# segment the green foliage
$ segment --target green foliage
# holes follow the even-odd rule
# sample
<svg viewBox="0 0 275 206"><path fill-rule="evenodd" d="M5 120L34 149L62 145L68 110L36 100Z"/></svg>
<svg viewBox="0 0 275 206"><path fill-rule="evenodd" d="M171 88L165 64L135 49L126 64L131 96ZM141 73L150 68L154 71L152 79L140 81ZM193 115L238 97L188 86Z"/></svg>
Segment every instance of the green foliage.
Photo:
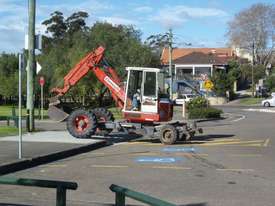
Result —
<svg viewBox="0 0 275 206"><path fill-rule="evenodd" d="M213 90L216 94L218 96L226 96L226 91L228 91L231 93L233 93L234 82L241 78L241 72L239 63L233 60L230 60L228 64L228 69L227 67L228 72L227 72L224 70L219 70L215 71L211 79L214 84L214 86Z"/></svg>
<svg viewBox="0 0 275 206"><path fill-rule="evenodd" d="M240 67L242 78L246 79L251 82L252 80L252 65L248 64L244 64L240 66ZM254 65L254 82L257 82L259 79L264 78L265 74L265 69L264 65Z"/></svg>
<svg viewBox="0 0 275 206"><path fill-rule="evenodd" d="M265 84L266 88L270 91L271 91L275 90L275 76L270 76L266 79Z"/></svg>
<svg viewBox="0 0 275 206"><path fill-rule="evenodd" d="M210 107L205 107L203 108L193 108L190 110L189 111L188 115L190 116L187 116L191 119L195 119L208 118L220 118L222 113L222 111L221 110Z"/></svg>
<svg viewBox="0 0 275 206"><path fill-rule="evenodd" d="M78 12L73 14L65 20L61 12L55 12L50 19L45 21L44 23L47 27L47 31L53 36L46 39L47 43L45 50L39 57L43 69L41 74L45 76L47 81L45 87L48 92L51 88L63 85L63 78L86 54L101 45L106 48L105 52L105 56L108 61L117 71L123 81L126 73L125 68L127 66L146 66L150 67L159 65L159 58L153 54L150 48L141 42L141 32L132 26L126 26L122 25L114 26L108 23L97 22L89 28L86 25L85 20L88 16L88 14L84 12ZM107 90L97 79L91 71L90 73L83 78L69 91L68 95L74 98L85 96L89 99L97 96L99 102L101 101ZM63 24L67 25L65 30L65 28Z"/></svg>
<svg viewBox="0 0 275 206"><path fill-rule="evenodd" d="M209 104L207 99L203 97L197 97L193 99L187 103L187 109L190 110L197 108L204 108L208 106Z"/></svg>
<svg viewBox="0 0 275 206"><path fill-rule="evenodd" d="M265 98L258 98L250 97L246 97L248 98L244 98L240 99L240 104L243 105L247 105L245 106L250 105L254 105L262 103L260 102Z"/></svg>
<svg viewBox="0 0 275 206"><path fill-rule="evenodd" d="M209 106L209 103L207 99L203 97L198 97L193 99L187 104L188 116L191 120L192 119L211 118L220 118L222 111Z"/></svg>
<svg viewBox="0 0 275 206"><path fill-rule="evenodd" d="M4 53L0 54L0 97L1 95L7 98L17 96L18 92L18 59L17 55L13 54L7 54ZM25 83L25 74L23 70L22 74L23 78L23 83ZM26 91L25 90L25 84L23 84L23 91Z"/></svg>

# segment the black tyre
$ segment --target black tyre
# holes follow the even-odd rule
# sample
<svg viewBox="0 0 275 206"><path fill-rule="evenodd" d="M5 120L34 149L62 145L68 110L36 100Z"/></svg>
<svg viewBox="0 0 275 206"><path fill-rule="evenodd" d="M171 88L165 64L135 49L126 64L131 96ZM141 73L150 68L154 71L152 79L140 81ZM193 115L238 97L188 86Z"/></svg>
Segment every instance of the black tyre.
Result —
<svg viewBox="0 0 275 206"><path fill-rule="evenodd" d="M70 115L67 120L67 129L71 135L77 138L91 138L92 135L95 134L97 126L96 116L92 113L88 111L82 109L78 109L78 110L73 111Z"/></svg>
<svg viewBox="0 0 275 206"><path fill-rule="evenodd" d="M114 120L113 114L111 112L104 108L96 108L92 110L92 112L96 117L97 122L98 124L98 128L96 130L95 134L98 135L106 135L113 131L111 130L113 129L106 129L104 125L105 122L113 122Z"/></svg>
<svg viewBox="0 0 275 206"><path fill-rule="evenodd" d="M172 125L164 125L161 130L160 133L160 140L163 144L170 145L174 144L177 140L178 135L177 132L176 128Z"/></svg>
<svg viewBox="0 0 275 206"><path fill-rule="evenodd" d="M270 103L269 102L265 102L264 105L264 107L270 107Z"/></svg>

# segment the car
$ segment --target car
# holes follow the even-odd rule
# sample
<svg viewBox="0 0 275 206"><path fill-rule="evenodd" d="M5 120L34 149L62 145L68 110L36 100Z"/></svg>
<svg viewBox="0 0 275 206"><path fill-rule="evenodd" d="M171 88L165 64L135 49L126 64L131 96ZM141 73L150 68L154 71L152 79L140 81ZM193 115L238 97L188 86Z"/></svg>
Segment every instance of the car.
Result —
<svg viewBox="0 0 275 206"><path fill-rule="evenodd" d="M198 96L194 94L179 94L177 99L175 99L175 104L178 105L182 105L184 101L185 102L188 102L195 98L196 97Z"/></svg>
<svg viewBox="0 0 275 206"><path fill-rule="evenodd" d="M266 107L275 106L275 93L272 93L271 96L271 98L263 100L262 102L262 106Z"/></svg>

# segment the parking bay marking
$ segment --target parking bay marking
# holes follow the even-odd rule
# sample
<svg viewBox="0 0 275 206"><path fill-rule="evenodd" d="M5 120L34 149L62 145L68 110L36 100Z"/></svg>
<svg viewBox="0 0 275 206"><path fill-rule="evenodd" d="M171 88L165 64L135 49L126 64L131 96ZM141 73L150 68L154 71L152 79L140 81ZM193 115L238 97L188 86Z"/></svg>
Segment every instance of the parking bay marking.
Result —
<svg viewBox="0 0 275 206"><path fill-rule="evenodd" d="M194 169L190 167L170 166L131 166L131 168L136 168L153 169L160 169L177 170L190 170ZM227 168L223 169L216 169L216 171L227 172L254 172L254 169L250 169L232 168ZM130 168L130 166L124 165L91 165L91 167L98 168L115 168L119 169Z"/></svg>
<svg viewBox="0 0 275 206"><path fill-rule="evenodd" d="M141 163L175 163L179 161L183 161L183 158L178 157L174 158L176 157L139 157L135 159L136 162Z"/></svg>
<svg viewBox="0 0 275 206"><path fill-rule="evenodd" d="M189 170L193 169L189 167L171 166L146 166L142 165L144 166L131 166L131 168L136 168L153 169L162 169L179 170ZM91 165L91 167L98 168L118 168L116 169L130 168L130 166L126 165Z"/></svg>

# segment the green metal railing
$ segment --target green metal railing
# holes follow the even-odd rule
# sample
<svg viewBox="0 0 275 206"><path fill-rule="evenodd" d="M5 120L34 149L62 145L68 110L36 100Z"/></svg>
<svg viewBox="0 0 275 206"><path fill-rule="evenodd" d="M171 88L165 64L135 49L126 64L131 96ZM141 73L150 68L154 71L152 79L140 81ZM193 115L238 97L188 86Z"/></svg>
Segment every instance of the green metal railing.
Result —
<svg viewBox="0 0 275 206"><path fill-rule="evenodd" d="M77 183L73 182L56 181L48 180L30 179L16 178L0 177L0 184L12 185L27 186L37 187L50 188L56 188L57 191L56 196L56 206L66 206L66 190L76 190L78 186Z"/></svg>
<svg viewBox="0 0 275 206"><path fill-rule="evenodd" d="M144 203L149 205L156 206L176 206L176 205L159 199L152 197L142 193L131 190L127 188L122 187L117 185L112 184L110 187L110 190L116 193L115 205L118 206L125 206L125 197L128 197L133 199Z"/></svg>

